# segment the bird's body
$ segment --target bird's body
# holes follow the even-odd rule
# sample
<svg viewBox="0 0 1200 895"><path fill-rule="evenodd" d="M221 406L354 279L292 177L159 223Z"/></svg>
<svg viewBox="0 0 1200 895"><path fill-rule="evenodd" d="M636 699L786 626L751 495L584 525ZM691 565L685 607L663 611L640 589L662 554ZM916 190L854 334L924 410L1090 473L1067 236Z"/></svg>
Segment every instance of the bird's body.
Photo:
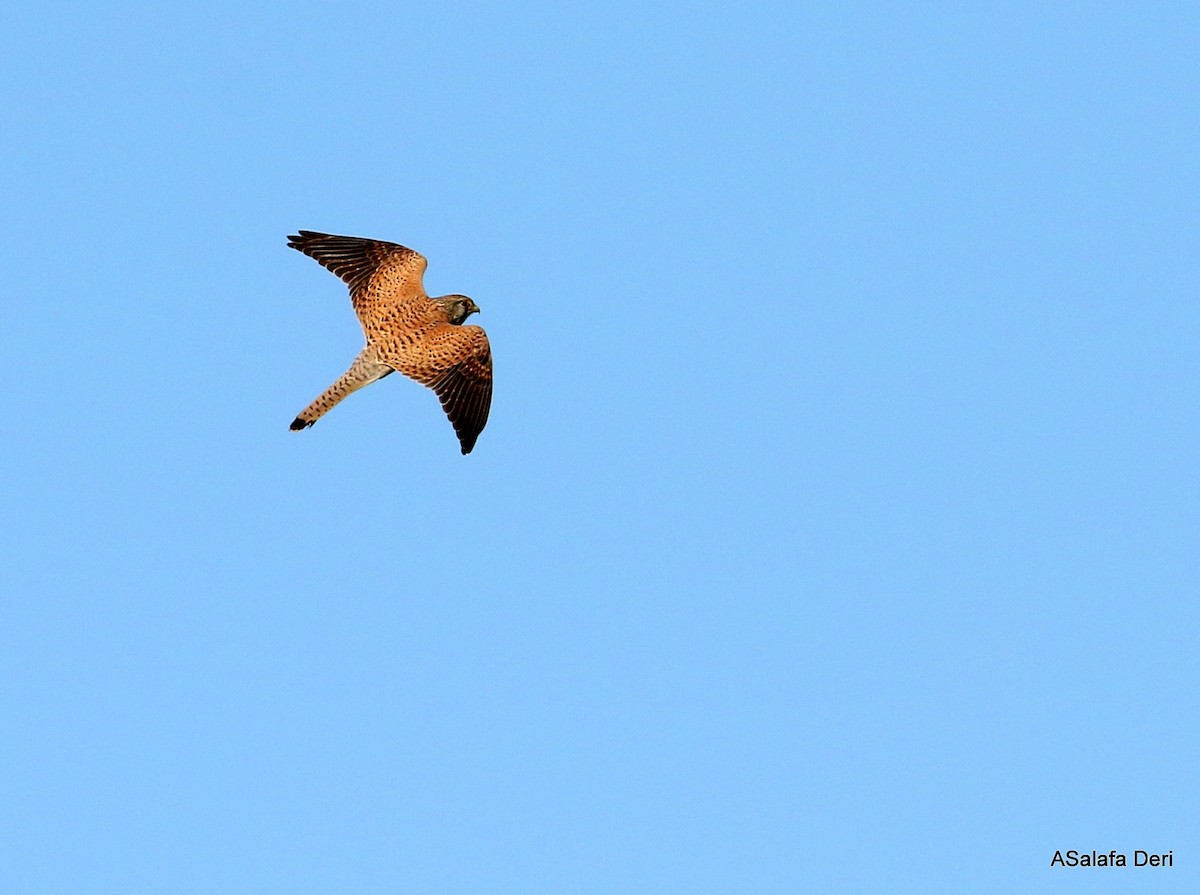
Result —
<svg viewBox="0 0 1200 895"><path fill-rule="evenodd" d="M467 316L479 310L471 299L457 294L430 299L421 283L427 262L419 253L395 243L300 230L299 235L289 236L289 246L309 255L348 284L354 309L366 336L366 345L347 372L293 420L292 430L305 429L352 392L396 370L435 390L456 432L464 455L470 451L487 421L492 393L492 362L489 342L482 327L462 325Z"/></svg>

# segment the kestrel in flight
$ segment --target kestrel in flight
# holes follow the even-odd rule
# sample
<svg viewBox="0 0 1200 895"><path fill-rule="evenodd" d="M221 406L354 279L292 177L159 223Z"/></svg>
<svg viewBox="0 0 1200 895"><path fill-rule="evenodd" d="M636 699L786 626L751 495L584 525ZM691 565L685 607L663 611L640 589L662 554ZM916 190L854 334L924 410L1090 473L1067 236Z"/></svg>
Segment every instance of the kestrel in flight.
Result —
<svg viewBox="0 0 1200 895"><path fill-rule="evenodd" d="M348 284L352 304L366 337L366 346L344 374L297 416L289 428L299 430L309 426L351 393L397 370L435 391L458 436L464 456L471 451L488 418L492 393L492 362L489 342L482 327L462 325L469 315L480 310L470 298L455 294L430 299L421 282L428 263L421 254L395 243L302 230L288 238L289 246L311 257Z"/></svg>

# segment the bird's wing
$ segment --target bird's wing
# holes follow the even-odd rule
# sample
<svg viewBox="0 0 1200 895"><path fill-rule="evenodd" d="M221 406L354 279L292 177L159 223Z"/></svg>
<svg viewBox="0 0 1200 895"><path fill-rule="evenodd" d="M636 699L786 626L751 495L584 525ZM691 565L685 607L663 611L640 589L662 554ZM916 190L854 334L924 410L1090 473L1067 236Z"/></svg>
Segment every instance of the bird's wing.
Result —
<svg viewBox="0 0 1200 895"><path fill-rule="evenodd" d="M460 441L463 455L470 452L487 421L491 404L493 371L490 345L483 329L477 326L456 326L445 324L427 329L395 368L406 375L432 388L436 393Z"/></svg>
<svg viewBox="0 0 1200 895"><path fill-rule="evenodd" d="M391 314L387 313L401 304L427 299L422 280L428 262L421 254L404 246L390 242L300 230L298 234L287 237L289 246L313 258L348 284L353 306L364 328Z"/></svg>

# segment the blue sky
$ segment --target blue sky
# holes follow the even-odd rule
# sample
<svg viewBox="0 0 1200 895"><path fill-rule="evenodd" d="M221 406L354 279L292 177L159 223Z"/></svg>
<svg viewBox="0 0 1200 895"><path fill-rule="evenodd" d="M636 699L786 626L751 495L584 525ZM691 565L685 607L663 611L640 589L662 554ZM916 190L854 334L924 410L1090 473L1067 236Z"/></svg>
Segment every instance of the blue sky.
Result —
<svg viewBox="0 0 1200 895"><path fill-rule="evenodd" d="M8 386L0 427L0 890L15 893L398 893L1192 892L1197 888L1200 387L1198 286L1200 15L1194 4L262 4L179 7L118 3L9 4L0 14L1 373ZM351 362L362 340L341 283L284 243L298 227L397 240L428 256L427 288L473 296L495 350L492 420L465 458L432 393L396 376L361 391L299 435L287 423ZM1051 870L1055 849L1174 851L1172 870Z"/></svg>

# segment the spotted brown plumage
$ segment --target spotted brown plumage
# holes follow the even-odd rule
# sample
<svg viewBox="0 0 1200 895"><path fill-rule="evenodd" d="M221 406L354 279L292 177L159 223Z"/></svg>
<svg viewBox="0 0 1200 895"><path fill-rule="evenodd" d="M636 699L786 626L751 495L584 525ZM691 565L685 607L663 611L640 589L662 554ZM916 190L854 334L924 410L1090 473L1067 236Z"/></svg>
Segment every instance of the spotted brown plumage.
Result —
<svg viewBox="0 0 1200 895"><path fill-rule="evenodd" d="M395 243L302 230L288 238L288 245L313 258L348 284L352 304L366 336L366 345L347 372L299 414L290 426L294 431L308 427L352 392L396 370L434 390L456 432L464 455L471 451L488 418L492 391L492 362L489 342L482 327L461 324L479 309L472 300L460 294L429 298L421 281L428 262L421 254Z"/></svg>

